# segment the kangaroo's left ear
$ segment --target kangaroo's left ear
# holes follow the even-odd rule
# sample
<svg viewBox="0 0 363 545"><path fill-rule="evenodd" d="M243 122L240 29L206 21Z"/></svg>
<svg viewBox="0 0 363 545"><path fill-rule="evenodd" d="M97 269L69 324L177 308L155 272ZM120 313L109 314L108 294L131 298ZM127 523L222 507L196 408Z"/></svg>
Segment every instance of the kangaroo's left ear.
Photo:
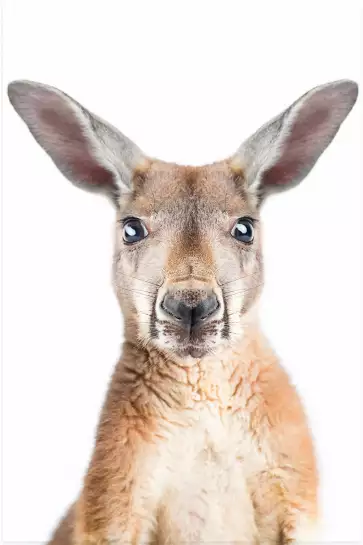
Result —
<svg viewBox="0 0 363 545"><path fill-rule="evenodd" d="M247 186L260 198L273 191L286 189L296 185L308 174L322 153L333 139L342 123L354 105L358 94L358 87L355 82L348 80L340 80L314 88L302 96L286 110L264 125L245 142L241 145L232 160L232 166L242 170Z"/></svg>
<svg viewBox="0 0 363 545"><path fill-rule="evenodd" d="M10 83L8 87L9 99L17 112L26 124L36 140L49 155L61 172L73 183L85 189L102 191L117 196L122 190L130 191L134 170L142 165L145 160L144 154L131 140L110 124L89 111L68 95L56 88L35 82L21 80Z"/></svg>

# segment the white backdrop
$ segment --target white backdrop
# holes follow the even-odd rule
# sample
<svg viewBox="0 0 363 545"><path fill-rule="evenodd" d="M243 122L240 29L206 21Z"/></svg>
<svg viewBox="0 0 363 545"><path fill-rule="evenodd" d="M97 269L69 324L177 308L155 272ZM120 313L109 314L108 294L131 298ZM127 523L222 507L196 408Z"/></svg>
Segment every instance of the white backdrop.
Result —
<svg viewBox="0 0 363 545"><path fill-rule="evenodd" d="M246 136L313 86L340 78L360 79L360 20L357 2L316 2L309 8L306 2L269 2L209 1L6 0L4 7L4 87L11 79L31 79L58 86L96 113L115 124L151 156L183 163L198 164L223 158L235 150ZM4 97L3 234L3 335L3 541L44 542L59 517L78 492L92 448L96 423L110 374L119 354L123 324L111 286L111 266L114 211L104 198L78 190L65 180L27 131ZM264 328L303 397L316 441L321 471L325 542L360 540L361 419L360 414L360 210L360 99L333 143L301 186L269 201L263 211L265 230L266 281L261 311Z"/></svg>

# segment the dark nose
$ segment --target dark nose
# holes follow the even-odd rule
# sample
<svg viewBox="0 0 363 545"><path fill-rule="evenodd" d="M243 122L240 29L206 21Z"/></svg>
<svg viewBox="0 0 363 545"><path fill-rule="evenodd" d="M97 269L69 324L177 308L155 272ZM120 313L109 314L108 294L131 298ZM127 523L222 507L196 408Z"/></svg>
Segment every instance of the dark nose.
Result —
<svg viewBox="0 0 363 545"><path fill-rule="evenodd" d="M184 290L188 293L183 296L183 292L174 294L172 293L167 293L162 301L161 306L163 310L184 325L190 327L194 327L198 325L216 312L219 307L219 303L217 298L214 293L205 295L202 299L197 291L191 297L191 290Z"/></svg>

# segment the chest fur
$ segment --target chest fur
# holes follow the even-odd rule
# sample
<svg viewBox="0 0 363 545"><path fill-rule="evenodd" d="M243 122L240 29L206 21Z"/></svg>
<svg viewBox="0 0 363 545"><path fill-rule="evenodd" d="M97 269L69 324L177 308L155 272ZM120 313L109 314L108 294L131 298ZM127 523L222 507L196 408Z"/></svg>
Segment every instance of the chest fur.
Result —
<svg viewBox="0 0 363 545"><path fill-rule="evenodd" d="M153 481L156 493L160 498L158 512L159 524L163 527L164 542L224 540L229 541L251 540L256 532L254 524L253 508L248 487L248 481L251 476L263 470L266 464L265 458L260 452L248 428L247 422L239 415L223 411L211 404L198 411L194 411L189 422L187 414L183 425L169 424L163 432L164 439L159 446L157 462L153 466Z"/></svg>

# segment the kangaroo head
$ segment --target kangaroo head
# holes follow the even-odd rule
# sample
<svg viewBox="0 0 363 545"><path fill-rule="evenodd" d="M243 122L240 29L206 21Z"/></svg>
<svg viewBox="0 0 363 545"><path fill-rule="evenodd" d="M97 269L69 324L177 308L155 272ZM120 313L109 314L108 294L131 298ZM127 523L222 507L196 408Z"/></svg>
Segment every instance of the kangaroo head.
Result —
<svg viewBox="0 0 363 545"><path fill-rule="evenodd" d="M125 335L128 340L156 347L179 358L198 358L237 342L243 335L244 328L252 318L261 287L263 274L261 244L260 206L269 193L289 188L299 183L308 173L333 138L356 101L358 85L348 80L341 80L314 88L257 131L228 160L201 167L180 166L149 158L132 142L115 128L87 110L67 95L57 89L33 82L17 81L9 85L10 101L35 138L66 177L79 186L108 193L117 207L116 238L114 265L115 289L125 317Z"/></svg>

